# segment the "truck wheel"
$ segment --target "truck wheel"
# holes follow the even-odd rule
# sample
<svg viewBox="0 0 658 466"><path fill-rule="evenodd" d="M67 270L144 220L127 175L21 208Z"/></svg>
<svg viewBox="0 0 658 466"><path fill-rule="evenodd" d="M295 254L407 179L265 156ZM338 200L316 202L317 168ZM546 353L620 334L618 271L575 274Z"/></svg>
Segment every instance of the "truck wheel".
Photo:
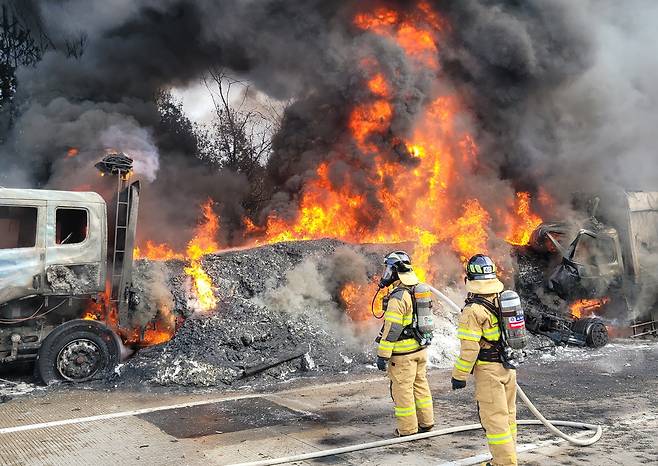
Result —
<svg viewBox="0 0 658 466"><path fill-rule="evenodd" d="M82 320L78 319L64 323L51 332L44 340L39 350L36 365L36 372L46 385L58 381L67 381L78 383L107 376L112 372L119 359L120 350L113 332L102 323L91 320Z"/></svg>
<svg viewBox="0 0 658 466"><path fill-rule="evenodd" d="M606 345L609 341L607 329L603 321L597 318L586 318L582 319L577 319L572 327L572 331L580 334L584 336L585 342L588 347L598 348Z"/></svg>
<svg viewBox="0 0 658 466"><path fill-rule="evenodd" d="M591 347L596 348L602 347L608 344L609 338L606 326L601 322L594 322L588 329L586 336L586 341L587 345Z"/></svg>

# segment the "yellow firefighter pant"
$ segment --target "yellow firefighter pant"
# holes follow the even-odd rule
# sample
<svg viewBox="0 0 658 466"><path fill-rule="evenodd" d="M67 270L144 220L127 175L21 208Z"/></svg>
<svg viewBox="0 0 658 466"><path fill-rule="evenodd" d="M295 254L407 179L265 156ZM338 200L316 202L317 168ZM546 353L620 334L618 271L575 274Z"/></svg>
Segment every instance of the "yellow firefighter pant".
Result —
<svg viewBox="0 0 658 466"><path fill-rule="evenodd" d="M417 433L419 427L430 427L434 425L432 398L426 374L427 358L427 350L423 349L414 353L402 355L394 355L390 358L388 366L388 374L391 381L391 393L395 406L395 414L397 421L397 428L400 435L408 435Z"/></svg>
<svg viewBox="0 0 658 466"><path fill-rule="evenodd" d="M489 448L493 458L492 465L499 466L517 465L516 450L516 371L504 368L500 363L477 364L474 369L476 399L478 403L480 418L486 434Z"/></svg>

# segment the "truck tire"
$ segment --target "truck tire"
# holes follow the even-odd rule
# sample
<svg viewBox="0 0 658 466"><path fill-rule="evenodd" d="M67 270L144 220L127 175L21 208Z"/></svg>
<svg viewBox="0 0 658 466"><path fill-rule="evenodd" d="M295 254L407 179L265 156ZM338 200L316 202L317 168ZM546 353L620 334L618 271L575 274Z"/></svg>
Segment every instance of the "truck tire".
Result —
<svg viewBox="0 0 658 466"><path fill-rule="evenodd" d="M606 326L602 320L597 318L586 318L582 319L578 319L572 327L572 331L584 335L586 344L589 347L597 348L605 346L609 342L609 338Z"/></svg>
<svg viewBox="0 0 658 466"><path fill-rule="evenodd" d="M39 350L36 362L35 372L44 384L49 384L59 381L67 381L77 383L107 377L114 369L120 358L120 350L115 333L102 323L97 321L77 319L65 323L56 328L45 338Z"/></svg>

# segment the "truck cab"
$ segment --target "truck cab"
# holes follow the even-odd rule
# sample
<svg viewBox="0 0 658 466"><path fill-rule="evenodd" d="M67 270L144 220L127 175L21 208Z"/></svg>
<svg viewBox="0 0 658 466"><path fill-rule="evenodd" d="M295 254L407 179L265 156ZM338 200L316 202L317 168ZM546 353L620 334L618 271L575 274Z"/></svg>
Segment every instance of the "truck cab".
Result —
<svg viewBox="0 0 658 466"><path fill-rule="evenodd" d="M107 210L105 201L95 192L73 192L29 189L12 189L0 188L0 305L19 299L25 299L33 295L50 296L95 294L104 291L107 265ZM4 308L3 318L12 318L11 313L5 317Z"/></svg>
<svg viewBox="0 0 658 466"><path fill-rule="evenodd" d="M101 161L103 170L118 177L116 210L109 216L115 219L112 230L108 230L108 209L105 200L98 193L31 189L16 189L0 188L0 366L27 360L36 360L35 373L46 383L58 380L81 382L109 373L120 359L122 344L117 332L119 314L127 309L132 298L132 250L134 243L139 195L139 182L128 184L131 160L123 154L112 154ZM90 309L101 310L105 320L95 320L84 318Z"/></svg>
<svg viewBox="0 0 658 466"><path fill-rule="evenodd" d="M600 298L621 287L624 274L624 265L618 233L614 228L600 225L595 228L591 227L580 229L571 243L564 253L561 265L551 275L548 282L548 289L554 292L563 299L568 300L579 299Z"/></svg>
<svg viewBox="0 0 658 466"><path fill-rule="evenodd" d="M590 217L579 229L569 244L564 241L570 229L565 222L541 224L532 235L531 248L537 252L556 256L561 259L550 272L546 285L547 289L566 301L605 298L608 317L627 322L632 331L634 337L658 333L658 192L626 191L607 197L599 210L600 197L590 198Z"/></svg>

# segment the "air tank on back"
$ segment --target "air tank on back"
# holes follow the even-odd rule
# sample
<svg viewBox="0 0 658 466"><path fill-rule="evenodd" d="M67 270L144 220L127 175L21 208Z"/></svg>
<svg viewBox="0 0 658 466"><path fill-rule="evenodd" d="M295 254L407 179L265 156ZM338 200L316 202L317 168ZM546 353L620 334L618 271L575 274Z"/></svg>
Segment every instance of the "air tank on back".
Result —
<svg viewBox="0 0 658 466"><path fill-rule="evenodd" d="M526 332L524 314L519 295L515 292L511 290L507 290L500 294L500 300L503 328L506 335L507 346L515 350L519 350L525 348L528 340Z"/></svg>

